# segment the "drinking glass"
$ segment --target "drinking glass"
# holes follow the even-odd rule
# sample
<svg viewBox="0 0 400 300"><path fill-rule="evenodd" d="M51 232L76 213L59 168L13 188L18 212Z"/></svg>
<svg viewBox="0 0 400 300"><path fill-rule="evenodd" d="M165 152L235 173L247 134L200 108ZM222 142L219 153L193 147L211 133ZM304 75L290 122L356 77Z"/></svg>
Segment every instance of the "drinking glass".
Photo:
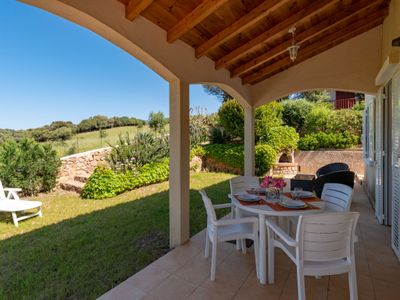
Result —
<svg viewBox="0 0 400 300"><path fill-rule="evenodd" d="M300 195L303 190L303 188L301 187L295 187L293 192L293 196L294 200L299 200Z"/></svg>

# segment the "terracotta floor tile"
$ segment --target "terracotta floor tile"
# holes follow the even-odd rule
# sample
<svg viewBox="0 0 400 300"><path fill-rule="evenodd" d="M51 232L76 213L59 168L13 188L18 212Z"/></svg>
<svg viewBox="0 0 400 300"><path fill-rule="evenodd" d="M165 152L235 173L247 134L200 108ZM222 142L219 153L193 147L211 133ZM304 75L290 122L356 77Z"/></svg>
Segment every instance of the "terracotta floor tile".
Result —
<svg viewBox="0 0 400 300"><path fill-rule="evenodd" d="M111 290L105 294L101 296L98 300L139 300L144 298L142 297L147 296L145 292L137 288L126 282L123 282L115 288Z"/></svg>
<svg viewBox="0 0 400 300"><path fill-rule="evenodd" d="M145 292L149 292L155 288L171 274L153 264L131 277L126 281L132 286L137 288Z"/></svg>
<svg viewBox="0 0 400 300"><path fill-rule="evenodd" d="M400 299L400 286L399 281L400 277L395 278L397 279L395 283L386 281L387 280L372 279L374 280L374 284L376 295L376 299L379 300L396 300Z"/></svg>
<svg viewBox="0 0 400 300"><path fill-rule="evenodd" d="M190 295L189 299L192 300L228 300L233 299L226 294L227 293L222 293L215 290L210 290L205 288L199 287Z"/></svg>
<svg viewBox="0 0 400 300"><path fill-rule="evenodd" d="M158 299L162 300L177 299L188 299L193 292L196 288L196 286L186 281L181 279L173 275L169 277L156 288L151 291L151 295Z"/></svg>

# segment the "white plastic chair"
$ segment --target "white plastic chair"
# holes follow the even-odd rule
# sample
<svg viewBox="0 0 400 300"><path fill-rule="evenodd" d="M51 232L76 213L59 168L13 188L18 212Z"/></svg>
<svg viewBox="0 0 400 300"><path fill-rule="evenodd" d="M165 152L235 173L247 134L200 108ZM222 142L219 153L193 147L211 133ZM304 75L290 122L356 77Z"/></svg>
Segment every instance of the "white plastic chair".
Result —
<svg viewBox="0 0 400 300"><path fill-rule="evenodd" d="M259 248L258 231L258 219L253 217L247 218L225 219L217 220L215 212L215 209L230 207L231 203L216 205L212 205L211 201L204 190L199 191L206 209L207 215L206 244L205 242L205 257L208 258L210 250L210 243L212 248L211 267L211 280L215 281L217 250L217 243L233 240L242 239L250 239L254 241L255 260L257 276L258 278L258 258L259 254L258 252Z"/></svg>
<svg viewBox="0 0 400 300"><path fill-rule="evenodd" d="M321 200L324 201L324 212L345 212L350 211L350 208L352 199L353 189L346 185L338 183L326 183L323 188L321 196ZM289 220L292 225L296 226L298 221L298 217L290 217Z"/></svg>
<svg viewBox="0 0 400 300"><path fill-rule="evenodd" d="M300 216L297 228L296 238L294 239L285 233L277 224L270 220L266 220L268 236L268 257L269 281L272 285L274 281L274 251L275 247L281 248L297 266L297 273L298 300L306 300L304 276L321 276L348 273L350 297L351 300L357 300L357 288L354 247L355 239L355 229L359 216L359 212L336 212L334 213L328 213Z"/></svg>
<svg viewBox="0 0 400 300"><path fill-rule="evenodd" d="M18 222L22 220L36 216L42 217L42 212L41 210L42 202L39 201L23 200L20 199L17 193L22 190L18 188L3 188L1 181L0 182L0 212L4 212L11 213L14 225L18 228ZM17 213L26 211L27 210L32 210L34 209L37 211L18 217Z"/></svg>
<svg viewBox="0 0 400 300"><path fill-rule="evenodd" d="M330 212L346 212L350 210L351 203L352 199L353 189L346 185L338 183L326 183L323 188L321 196L321 200L325 201L325 211Z"/></svg>
<svg viewBox="0 0 400 300"><path fill-rule="evenodd" d="M230 179L230 194L233 195L240 193L246 192L248 190L252 188L259 188L260 186L259 178L255 176L238 176ZM237 207L233 207L232 212L232 217L236 218L245 217L255 217L258 215L247 212L242 211ZM247 251L245 240L237 240L236 245L236 249L238 250L242 249L243 254Z"/></svg>

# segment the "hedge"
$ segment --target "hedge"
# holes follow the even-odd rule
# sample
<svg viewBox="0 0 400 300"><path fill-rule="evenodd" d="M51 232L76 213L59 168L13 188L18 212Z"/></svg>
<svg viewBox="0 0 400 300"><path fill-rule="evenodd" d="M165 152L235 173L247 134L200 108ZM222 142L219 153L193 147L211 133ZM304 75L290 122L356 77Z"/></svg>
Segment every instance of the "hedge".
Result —
<svg viewBox="0 0 400 300"><path fill-rule="evenodd" d="M358 144L358 136L351 133L347 131L340 133L329 133L321 132L312 134L308 134L303 137L299 139L299 150L307 150L330 149L340 149L349 148L353 146Z"/></svg>
<svg viewBox="0 0 400 300"><path fill-rule="evenodd" d="M103 167L97 167L94 172L89 178L82 191L81 197L85 199L101 199L113 197L126 191L129 191L144 186L164 181L169 178L169 162L167 158L164 161L151 163L147 164L140 168L138 174L134 174L133 172L116 172L110 169Z"/></svg>
<svg viewBox="0 0 400 300"><path fill-rule="evenodd" d="M204 150L204 157L208 157L212 158L217 161L225 164L230 167L237 168L243 170L244 168L244 146L240 144L211 144L203 146ZM255 148L255 154L256 168L258 175L262 175L270 169L275 162L277 157L277 153L274 148L267 144L258 144Z"/></svg>

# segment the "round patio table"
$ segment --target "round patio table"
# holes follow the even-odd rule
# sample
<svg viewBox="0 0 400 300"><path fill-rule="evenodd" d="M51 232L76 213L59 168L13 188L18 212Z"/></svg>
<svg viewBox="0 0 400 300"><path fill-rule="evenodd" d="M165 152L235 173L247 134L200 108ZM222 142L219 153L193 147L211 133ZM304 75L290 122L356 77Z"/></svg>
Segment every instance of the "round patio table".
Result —
<svg viewBox="0 0 400 300"><path fill-rule="evenodd" d="M266 217L297 217L303 215L320 213L323 212L324 205L324 201L317 201L313 200L310 204L311 204L319 209L301 209L279 210L275 210L267 204L258 204L254 205L244 204L235 197L237 196L229 195L230 198L237 211L243 211L258 215L259 221L259 234L260 238L259 247L260 247L259 252L259 279L261 284L266 284L267 275L266 272L266 226L265 221ZM265 199L265 196L259 196L263 199Z"/></svg>

